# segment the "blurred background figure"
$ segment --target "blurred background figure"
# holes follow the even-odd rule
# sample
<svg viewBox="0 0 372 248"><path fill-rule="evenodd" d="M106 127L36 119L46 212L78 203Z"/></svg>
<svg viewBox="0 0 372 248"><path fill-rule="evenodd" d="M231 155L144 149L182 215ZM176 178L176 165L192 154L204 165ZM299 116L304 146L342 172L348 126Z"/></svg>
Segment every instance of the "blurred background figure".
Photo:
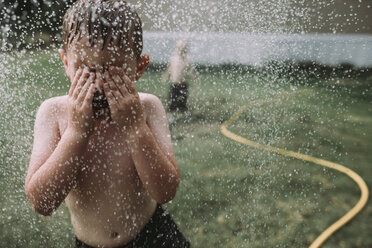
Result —
<svg viewBox="0 0 372 248"><path fill-rule="evenodd" d="M165 84L170 75L171 81L168 103L169 111L173 112L176 111L184 112L187 111L187 101L189 90L189 85L187 81L187 77L191 76L194 86L195 91L199 88L198 84L196 80L196 73L192 65L188 59L187 60L188 45L186 40L179 40L176 44L176 50L174 55L170 57L168 68L162 77L163 84Z"/></svg>

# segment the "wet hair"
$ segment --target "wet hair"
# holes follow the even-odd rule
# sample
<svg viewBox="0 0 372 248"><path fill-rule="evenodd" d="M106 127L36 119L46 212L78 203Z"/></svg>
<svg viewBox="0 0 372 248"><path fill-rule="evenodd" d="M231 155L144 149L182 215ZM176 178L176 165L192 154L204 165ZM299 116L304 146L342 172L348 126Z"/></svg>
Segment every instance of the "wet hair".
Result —
<svg viewBox="0 0 372 248"><path fill-rule="evenodd" d="M142 29L142 25L141 20L136 12L131 9L125 1L117 0L78 0L69 8L64 16L63 21L62 36L64 49L68 50L69 46L75 42L78 42L82 37L86 37L90 46L98 45L101 49L118 47L122 51L129 52L138 60L141 55L143 46Z"/></svg>

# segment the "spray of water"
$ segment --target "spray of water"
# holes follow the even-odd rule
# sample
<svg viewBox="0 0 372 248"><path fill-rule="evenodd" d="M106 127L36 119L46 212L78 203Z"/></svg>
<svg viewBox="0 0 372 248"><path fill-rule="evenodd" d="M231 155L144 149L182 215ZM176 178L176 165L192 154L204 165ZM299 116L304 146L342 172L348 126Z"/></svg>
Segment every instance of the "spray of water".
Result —
<svg viewBox="0 0 372 248"><path fill-rule="evenodd" d="M129 1L130 5L141 15L144 31L144 52L149 53L151 62L149 70L136 85L138 90L156 94L167 108L168 88L160 80L177 41L183 39L189 42L188 57L198 72L199 90L190 92L187 113L167 113L176 157L181 169L182 179L176 199L166 205L185 235L195 247L303 247L309 245L322 229L334 220L333 216L325 216L324 211L340 216L357 200L357 190L350 184L348 190L339 189L349 182L333 172L316 168L299 166L297 161L260 151L246 148L224 139L219 133L220 124L229 119L238 108L249 101L267 99L303 88L320 88L320 92L253 107L230 126L235 133L267 145L277 146L342 162L352 162L361 173L370 174L367 165L371 160L369 149L371 129L371 78L369 69L372 65L371 5L370 1L309 1L299 0L253 1L237 0L207 1L193 0L171 1L167 0ZM70 247L74 237L67 208L64 204L50 217L42 217L33 211L24 192L24 182L33 140L33 127L37 109L44 100L67 93L70 85L57 51L61 46L61 34L62 16L73 1L60 0L56 1L0 1L0 243L0 247ZM372 210L366 210L365 216L350 226L350 233L344 233L330 241L329 247L351 246L362 247L371 246L370 225L367 220ZM341 191L350 191L344 198Z"/></svg>

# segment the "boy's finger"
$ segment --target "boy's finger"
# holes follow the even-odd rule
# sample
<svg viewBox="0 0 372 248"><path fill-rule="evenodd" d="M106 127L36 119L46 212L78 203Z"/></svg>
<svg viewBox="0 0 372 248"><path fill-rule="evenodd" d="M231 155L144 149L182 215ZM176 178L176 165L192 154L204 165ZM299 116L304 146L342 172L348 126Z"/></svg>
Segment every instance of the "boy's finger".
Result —
<svg viewBox="0 0 372 248"><path fill-rule="evenodd" d="M79 94L85 83L87 79L90 75L89 70L86 68L85 68L82 74L79 79L79 81L78 81L73 93L73 97L76 99L79 95Z"/></svg>
<svg viewBox="0 0 372 248"><path fill-rule="evenodd" d="M85 71L84 69L83 71L79 79L78 79L74 89L72 95L74 99L77 99L83 86L86 81L88 77L88 76Z"/></svg>
<svg viewBox="0 0 372 248"><path fill-rule="evenodd" d="M103 88L104 81L103 80L103 76L101 72L96 72L96 88L101 92Z"/></svg>
<svg viewBox="0 0 372 248"><path fill-rule="evenodd" d="M113 90L114 90L113 86L111 86L112 82L112 81L111 77L107 71L105 71L104 74L105 84L103 85L107 85L108 89Z"/></svg>
<svg viewBox="0 0 372 248"><path fill-rule="evenodd" d="M113 81L114 79L115 84L122 95L125 96L129 94L128 91L128 90L124 84L124 83L121 78L117 75L113 75L115 76L112 76Z"/></svg>
<svg viewBox="0 0 372 248"><path fill-rule="evenodd" d="M136 94L136 92L137 92L135 88L132 80L130 80L130 78L126 75L124 75L121 77L123 81L124 81L129 93L132 94Z"/></svg>
<svg viewBox="0 0 372 248"><path fill-rule="evenodd" d="M92 84L90 85L85 98L84 101L83 105L87 106L91 106L93 100L94 92L95 87L94 84Z"/></svg>
<svg viewBox="0 0 372 248"><path fill-rule="evenodd" d="M117 103L114 96L113 95L107 83L105 83L104 86L104 90L110 109L111 113L115 113L117 109Z"/></svg>
<svg viewBox="0 0 372 248"><path fill-rule="evenodd" d="M117 86L113 80L109 80L111 81L108 81L109 87L111 89L110 93L111 92L117 101L122 98L123 98L123 96L120 92Z"/></svg>
<svg viewBox="0 0 372 248"><path fill-rule="evenodd" d="M115 83L124 84L124 82L121 77L121 76L124 72L121 68L112 66L110 66L108 70L111 77L115 82Z"/></svg>
<svg viewBox="0 0 372 248"><path fill-rule="evenodd" d="M90 75L88 79L86 81L77 98L78 103L79 102L83 102L88 92L89 87L92 85L94 86L93 82L94 82L95 77L95 73L90 73Z"/></svg>
<svg viewBox="0 0 372 248"><path fill-rule="evenodd" d="M125 73L124 69L119 67L110 66L109 69L110 74L113 75L119 75L119 76L124 83L129 93L132 94L136 92L135 87L134 89L133 83Z"/></svg>
<svg viewBox="0 0 372 248"><path fill-rule="evenodd" d="M69 92L69 96L72 96L73 93L77 83L82 73L82 70L79 68L76 72L72 81Z"/></svg>
<svg viewBox="0 0 372 248"><path fill-rule="evenodd" d="M103 73L103 77L106 84L107 83L111 80L112 80L110 74L109 75L108 71L106 71Z"/></svg>
<svg viewBox="0 0 372 248"><path fill-rule="evenodd" d="M69 96L72 96L73 93L79 78L80 78L80 77L82 73L82 69L80 67L76 72L72 81L69 91Z"/></svg>
<svg viewBox="0 0 372 248"><path fill-rule="evenodd" d="M125 72L123 68L112 66L111 67L110 65L109 70L110 75L119 75L121 77L125 75Z"/></svg>

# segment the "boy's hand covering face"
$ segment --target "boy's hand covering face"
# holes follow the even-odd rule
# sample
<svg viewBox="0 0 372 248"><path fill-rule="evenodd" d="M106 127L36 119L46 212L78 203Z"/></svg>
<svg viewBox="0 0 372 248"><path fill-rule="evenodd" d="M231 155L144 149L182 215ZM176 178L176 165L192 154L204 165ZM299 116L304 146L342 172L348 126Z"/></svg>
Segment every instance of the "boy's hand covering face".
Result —
<svg viewBox="0 0 372 248"><path fill-rule="evenodd" d="M107 70L104 74L105 83L104 86L104 91L109 104L110 109L111 117L119 126L123 130L127 130L134 127L141 125L145 122L142 108L138 93L134 87L132 81L125 74L124 70L118 67L114 67L110 66L108 73Z"/></svg>
<svg viewBox="0 0 372 248"><path fill-rule="evenodd" d="M88 68L81 69L80 67L76 72L72 81L68 96L68 128L70 128L74 131L83 135L88 135L91 133L93 124L93 114L92 105L93 95L95 87L94 83L95 77L95 73L90 72Z"/></svg>

